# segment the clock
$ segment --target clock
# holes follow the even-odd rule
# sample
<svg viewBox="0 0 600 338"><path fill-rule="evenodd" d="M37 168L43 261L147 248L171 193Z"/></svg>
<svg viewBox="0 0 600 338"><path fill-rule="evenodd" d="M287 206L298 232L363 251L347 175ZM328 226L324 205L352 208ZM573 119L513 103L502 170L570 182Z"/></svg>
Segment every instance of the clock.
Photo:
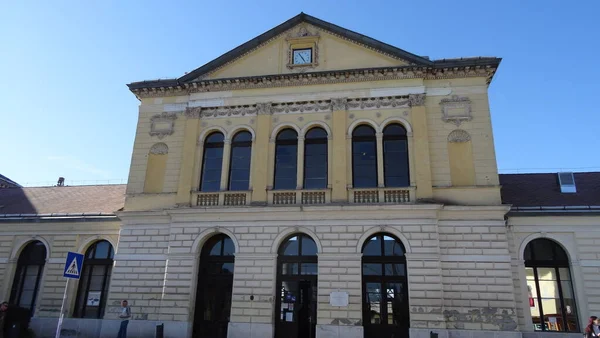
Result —
<svg viewBox="0 0 600 338"><path fill-rule="evenodd" d="M293 52L293 64L296 65L311 64L312 62L312 50L313 49L310 48L306 49L294 49Z"/></svg>

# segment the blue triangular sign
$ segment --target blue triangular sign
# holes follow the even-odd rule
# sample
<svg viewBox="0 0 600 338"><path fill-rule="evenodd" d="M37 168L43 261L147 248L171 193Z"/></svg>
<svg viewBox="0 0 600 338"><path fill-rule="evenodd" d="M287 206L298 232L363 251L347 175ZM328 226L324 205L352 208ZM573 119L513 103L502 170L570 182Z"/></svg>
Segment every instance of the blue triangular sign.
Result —
<svg viewBox="0 0 600 338"><path fill-rule="evenodd" d="M83 254L72 252L68 252L65 264L63 276L67 278L71 278L78 279L80 278L80 274L82 270L83 258Z"/></svg>

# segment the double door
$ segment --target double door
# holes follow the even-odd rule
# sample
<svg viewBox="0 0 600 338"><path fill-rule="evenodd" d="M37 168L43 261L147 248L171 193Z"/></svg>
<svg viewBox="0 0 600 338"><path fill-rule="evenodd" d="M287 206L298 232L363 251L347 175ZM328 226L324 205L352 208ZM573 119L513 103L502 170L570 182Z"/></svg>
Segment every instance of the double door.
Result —
<svg viewBox="0 0 600 338"><path fill-rule="evenodd" d="M204 279L198 289L197 305L195 313L194 323L193 338L226 338L228 325L230 319L231 299L232 293L233 275L229 276L209 276Z"/></svg>
<svg viewBox="0 0 600 338"><path fill-rule="evenodd" d="M317 276L285 276L288 278L282 279L278 282L278 294L276 307L277 311L276 315L275 338L315 338L317 302Z"/></svg>

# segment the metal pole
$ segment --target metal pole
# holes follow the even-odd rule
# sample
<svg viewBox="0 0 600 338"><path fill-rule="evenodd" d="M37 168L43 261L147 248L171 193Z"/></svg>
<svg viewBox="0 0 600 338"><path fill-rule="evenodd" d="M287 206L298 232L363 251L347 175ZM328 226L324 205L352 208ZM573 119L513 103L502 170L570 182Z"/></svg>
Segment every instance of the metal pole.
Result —
<svg viewBox="0 0 600 338"><path fill-rule="evenodd" d="M65 289L63 297L63 301L61 307L61 309L56 332L55 338L60 338L62 325L64 316L66 300L67 300L67 294L69 282L70 278L67 278Z"/></svg>

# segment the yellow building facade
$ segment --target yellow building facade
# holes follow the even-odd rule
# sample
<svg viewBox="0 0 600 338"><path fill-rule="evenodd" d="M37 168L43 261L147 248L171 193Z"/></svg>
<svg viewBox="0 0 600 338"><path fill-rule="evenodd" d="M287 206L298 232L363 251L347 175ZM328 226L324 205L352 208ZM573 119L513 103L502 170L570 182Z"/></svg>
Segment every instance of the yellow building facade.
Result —
<svg viewBox="0 0 600 338"><path fill-rule="evenodd" d="M64 322L71 331L84 332L92 320L96 331L89 336L111 336L122 299L129 300L134 315L129 336L152 337L155 324L164 323L166 337L429 337L431 332L446 337L469 336L520 337L553 331L581 332L588 310L581 281L567 258L562 266L561 295L571 292L572 304L561 298L561 307L546 304L532 312L525 290L555 276L542 265L527 266L523 257L545 243L525 248L539 230L518 214L506 221L511 207L503 202L495 154L487 90L501 59L488 57L430 60L302 13L180 78L132 83L128 87L141 102L125 202L122 210L116 210L118 235L110 229L113 269L98 297L104 307L89 319L71 319ZM53 314L39 309L34 317L39 333L53 324ZM540 315L539 309L562 314L540 322L539 333L532 318ZM6 296L12 281L12 276L3 283ZM74 317L75 303L66 315ZM62 293L58 285L48 293ZM555 288L546 284L544 294Z"/></svg>

